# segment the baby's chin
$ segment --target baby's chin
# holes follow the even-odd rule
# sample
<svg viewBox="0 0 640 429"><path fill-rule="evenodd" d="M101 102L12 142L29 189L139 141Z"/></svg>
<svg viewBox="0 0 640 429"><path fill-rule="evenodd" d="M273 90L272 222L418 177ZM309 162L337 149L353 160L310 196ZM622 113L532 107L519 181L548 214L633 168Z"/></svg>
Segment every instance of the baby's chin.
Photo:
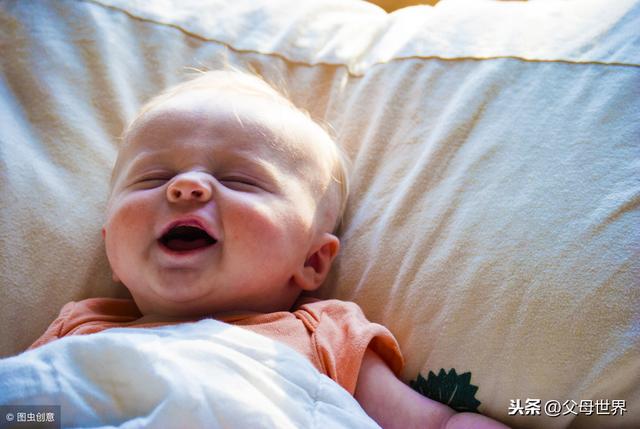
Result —
<svg viewBox="0 0 640 429"><path fill-rule="evenodd" d="M209 284L203 285L198 282L189 283L182 280L179 284L172 282L161 284L155 283L155 287L128 288L136 305L144 316L163 316L171 318L197 319L231 313L268 313L290 310L303 291L299 288L289 284L280 288L276 288L266 285L256 291L246 293L234 294L239 288Z"/></svg>
<svg viewBox="0 0 640 429"><path fill-rule="evenodd" d="M156 317L163 316L169 318L198 318L210 316L218 310L217 306L207 303L202 294L158 294L154 291L147 291L142 295L130 290L133 299L141 313L146 317L154 316Z"/></svg>

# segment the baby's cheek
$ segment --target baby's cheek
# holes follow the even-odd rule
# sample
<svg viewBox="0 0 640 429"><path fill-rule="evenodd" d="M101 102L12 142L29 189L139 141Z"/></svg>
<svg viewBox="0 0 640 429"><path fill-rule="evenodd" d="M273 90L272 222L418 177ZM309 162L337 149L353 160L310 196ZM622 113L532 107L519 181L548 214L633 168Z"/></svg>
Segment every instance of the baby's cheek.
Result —
<svg viewBox="0 0 640 429"><path fill-rule="evenodd" d="M236 206L237 212L229 214L227 221L233 223L233 228L229 228L233 238L247 241L246 245L254 248L263 250L266 245L272 254L282 254L284 244L292 247L291 241L300 237L305 229L304 223L296 211L285 207L263 204L253 204L245 207Z"/></svg>
<svg viewBox="0 0 640 429"><path fill-rule="evenodd" d="M131 227L137 223L150 222L149 216L153 211L151 199L139 196L129 195L113 201L107 214L108 218L108 223L115 227Z"/></svg>
<svg viewBox="0 0 640 429"><path fill-rule="evenodd" d="M277 237L279 229L282 223L277 214L266 205L254 204L239 205L230 210L225 220L226 225L235 239L243 239L246 234L263 239L273 238Z"/></svg>
<svg viewBox="0 0 640 429"><path fill-rule="evenodd" d="M112 203L108 211L105 226L105 238L107 246L107 251L122 253L126 249L130 248L136 241L141 241L148 237L145 235L151 235L150 231L153 227L152 209L147 202L132 198L128 199L123 198Z"/></svg>
<svg viewBox="0 0 640 429"><path fill-rule="evenodd" d="M147 202L131 198L122 198L111 203L107 214L105 225L105 247L108 259L114 274L126 283L132 273L138 270L135 265L140 263L141 259L145 257L146 247L153 239L153 222L151 218L153 211Z"/></svg>

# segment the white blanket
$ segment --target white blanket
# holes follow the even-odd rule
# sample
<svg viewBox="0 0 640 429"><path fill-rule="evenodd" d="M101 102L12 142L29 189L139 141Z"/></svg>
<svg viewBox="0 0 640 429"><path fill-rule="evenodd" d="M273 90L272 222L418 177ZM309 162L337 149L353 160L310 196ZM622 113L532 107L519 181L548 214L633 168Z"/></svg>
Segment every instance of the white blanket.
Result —
<svg viewBox="0 0 640 429"><path fill-rule="evenodd" d="M122 328L108 330L98 334L67 337L11 358L0 360L0 404L29 405L61 405L62 427L261 428L361 428L378 427L365 413L350 394L326 376L318 372L307 359L288 347L249 331L213 320L150 329Z"/></svg>

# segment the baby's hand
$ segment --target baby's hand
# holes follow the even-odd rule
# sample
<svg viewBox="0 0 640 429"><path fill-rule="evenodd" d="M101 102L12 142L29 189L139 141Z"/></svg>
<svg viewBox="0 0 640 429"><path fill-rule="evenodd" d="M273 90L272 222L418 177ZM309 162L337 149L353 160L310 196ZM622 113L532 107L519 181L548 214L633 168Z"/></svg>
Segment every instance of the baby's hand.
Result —
<svg viewBox="0 0 640 429"><path fill-rule="evenodd" d="M355 397L366 412L381 426L385 429L434 428L459 429L465 428L484 429L503 429L508 427L494 420L476 413L457 413L446 405L430 399L418 393L398 379L379 356L374 352L368 349L365 355L359 375L355 393Z"/></svg>

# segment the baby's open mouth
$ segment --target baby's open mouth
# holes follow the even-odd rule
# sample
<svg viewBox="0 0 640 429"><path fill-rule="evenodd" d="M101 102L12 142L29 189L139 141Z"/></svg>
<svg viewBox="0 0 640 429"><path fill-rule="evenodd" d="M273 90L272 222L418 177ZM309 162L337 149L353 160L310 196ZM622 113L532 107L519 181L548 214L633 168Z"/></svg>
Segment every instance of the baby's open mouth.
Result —
<svg viewBox="0 0 640 429"><path fill-rule="evenodd" d="M218 241L212 237L204 230L196 226L191 226L184 225L174 227L169 230L159 239L160 243L170 250L177 252L184 252L207 247L215 244Z"/></svg>

